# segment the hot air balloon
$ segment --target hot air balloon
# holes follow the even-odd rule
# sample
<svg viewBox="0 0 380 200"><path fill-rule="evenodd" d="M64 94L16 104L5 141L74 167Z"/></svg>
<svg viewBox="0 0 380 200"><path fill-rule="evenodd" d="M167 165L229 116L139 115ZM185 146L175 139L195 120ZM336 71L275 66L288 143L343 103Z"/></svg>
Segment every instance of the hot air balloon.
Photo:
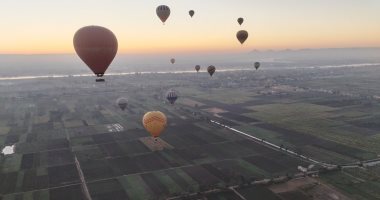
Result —
<svg viewBox="0 0 380 200"><path fill-rule="evenodd" d="M200 65L196 65L195 68L195 69L198 73L201 68Z"/></svg>
<svg viewBox="0 0 380 200"><path fill-rule="evenodd" d="M153 111L151 112L147 112L143 117L143 125L148 132L155 138L159 137L163 130L166 128L167 124L167 120L166 115L159 111Z"/></svg>
<svg viewBox="0 0 380 200"><path fill-rule="evenodd" d="M194 10L190 10L189 13L190 16L193 17L195 13Z"/></svg>
<svg viewBox="0 0 380 200"><path fill-rule="evenodd" d="M73 40L74 47L76 52L81 59L93 72L98 77L102 77L116 55L118 48L118 44L117 39L113 33L109 30L103 27L97 26L87 26L78 30L75 34ZM105 80L101 78L99 78L95 81L100 82Z"/></svg>
<svg viewBox="0 0 380 200"><path fill-rule="evenodd" d="M244 18L238 18L238 20L237 20L240 26L241 25L242 25L244 21Z"/></svg>
<svg viewBox="0 0 380 200"><path fill-rule="evenodd" d="M247 40L248 36L248 32L244 30L241 30L237 32L236 36L240 43L242 44Z"/></svg>
<svg viewBox="0 0 380 200"><path fill-rule="evenodd" d="M120 108L120 109L124 111L127 107L128 103L128 99L124 97L120 97L122 98L118 98L116 101L116 103Z"/></svg>
<svg viewBox="0 0 380 200"><path fill-rule="evenodd" d="M214 74L216 70L215 66L212 65L208 67L207 70L211 77L212 75L213 77L213 73Z"/></svg>
<svg viewBox="0 0 380 200"><path fill-rule="evenodd" d="M173 64L174 64L176 60L173 58L169 61Z"/></svg>
<svg viewBox="0 0 380 200"><path fill-rule="evenodd" d="M259 63L261 62L255 62L254 65L255 69L258 70L261 64Z"/></svg>
<svg viewBox="0 0 380 200"><path fill-rule="evenodd" d="M178 95L177 95L176 91L175 91L171 89L172 90L170 90L166 93L166 97L168 101L172 104L174 104L177 99L178 99Z"/></svg>
<svg viewBox="0 0 380 200"><path fill-rule="evenodd" d="M164 5L161 5L156 8L156 13L157 15L164 24L165 24L166 21L170 15L170 8L168 6Z"/></svg>

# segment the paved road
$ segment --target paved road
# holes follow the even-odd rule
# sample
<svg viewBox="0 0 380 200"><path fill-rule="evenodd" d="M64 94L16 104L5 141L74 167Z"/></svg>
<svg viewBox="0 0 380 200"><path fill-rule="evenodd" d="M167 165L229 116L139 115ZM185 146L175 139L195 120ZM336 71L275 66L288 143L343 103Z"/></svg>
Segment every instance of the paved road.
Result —
<svg viewBox="0 0 380 200"><path fill-rule="evenodd" d="M231 127L223 124L214 120L210 120L211 123L215 124L224 128L228 129L237 134L239 134L259 144L261 144L277 151L283 152L287 154L310 162L311 163L322 166L322 167L331 168L335 168L339 166L335 164L332 164L317 160L306 156L287 149L281 147L277 145L264 140L264 139L259 138L246 133ZM376 158L378 159L374 159L358 162L339 165L344 168L356 167L360 167L360 165L365 166L371 166L380 165L380 158Z"/></svg>

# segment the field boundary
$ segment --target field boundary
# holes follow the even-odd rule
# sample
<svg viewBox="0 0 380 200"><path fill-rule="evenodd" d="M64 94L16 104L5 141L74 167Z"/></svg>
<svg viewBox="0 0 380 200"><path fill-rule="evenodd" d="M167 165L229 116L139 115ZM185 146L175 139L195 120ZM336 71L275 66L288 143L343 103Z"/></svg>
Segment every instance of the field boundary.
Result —
<svg viewBox="0 0 380 200"><path fill-rule="evenodd" d="M277 151L286 153L287 154L308 162L319 165L323 167L328 169L349 168L353 168L367 166L371 166L380 165L380 158L367 160L354 163L348 163L339 165L327 163L322 161L320 161L295 152L284 148L272 143L260 138L251 135L244 132L231 127L214 120L210 120L210 122L217 125L227 129L233 132L241 135L257 143L270 148Z"/></svg>

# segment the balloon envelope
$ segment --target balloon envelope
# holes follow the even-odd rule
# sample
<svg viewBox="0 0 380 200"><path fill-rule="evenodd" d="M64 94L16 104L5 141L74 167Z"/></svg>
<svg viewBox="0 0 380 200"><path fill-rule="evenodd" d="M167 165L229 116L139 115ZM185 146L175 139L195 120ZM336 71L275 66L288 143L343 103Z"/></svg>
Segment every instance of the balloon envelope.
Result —
<svg viewBox="0 0 380 200"><path fill-rule="evenodd" d="M216 70L215 66L211 65L212 66L209 66L207 70L211 77L212 75L213 77L213 73L214 74Z"/></svg>
<svg viewBox="0 0 380 200"><path fill-rule="evenodd" d="M99 77L103 76L105 72L113 60L116 55L118 48L118 44L117 39L113 33L109 30L103 27L97 26L87 26L80 29L75 33L73 41L74 47L76 52L83 62Z"/></svg>
<svg viewBox="0 0 380 200"><path fill-rule="evenodd" d="M163 130L166 128L167 124L167 120L166 115L159 111L153 111L151 112L147 112L143 117L143 125L148 132L154 137L159 137Z"/></svg>
<svg viewBox="0 0 380 200"><path fill-rule="evenodd" d="M261 65L260 62L255 62L254 65L255 69L257 70L260 66Z"/></svg>
<svg viewBox="0 0 380 200"><path fill-rule="evenodd" d="M194 10L190 10L189 13L190 16L193 17L195 13Z"/></svg>
<svg viewBox="0 0 380 200"><path fill-rule="evenodd" d="M177 95L176 91L175 91L171 89L172 90L170 90L166 93L166 97L168 101L172 104L174 104L177 99L178 99L178 95Z"/></svg>
<svg viewBox="0 0 380 200"><path fill-rule="evenodd" d="M242 44L247 40L248 36L248 32L244 30L241 30L237 32L236 36L240 43Z"/></svg>
<svg viewBox="0 0 380 200"><path fill-rule="evenodd" d="M173 58L169 61L173 64L174 64L176 60Z"/></svg>
<svg viewBox="0 0 380 200"><path fill-rule="evenodd" d="M156 13L157 15L164 24L170 15L170 8L168 6L164 5L161 5L156 8Z"/></svg>
<svg viewBox="0 0 380 200"><path fill-rule="evenodd" d="M119 98L118 98L116 102L116 103L120 108L120 109L124 111L127 107L128 103L128 99L123 97Z"/></svg>
<svg viewBox="0 0 380 200"><path fill-rule="evenodd" d="M238 20L237 20L240 26L241 25L242 25L244 21L244 19L242 18L238 18Z"/></svg>
<svg viewBox="0 0 380 200"><path fill-rule="evenodd" d="M196 65L195 68L195 69L198 73L201 68L200 65Z"/></svg>

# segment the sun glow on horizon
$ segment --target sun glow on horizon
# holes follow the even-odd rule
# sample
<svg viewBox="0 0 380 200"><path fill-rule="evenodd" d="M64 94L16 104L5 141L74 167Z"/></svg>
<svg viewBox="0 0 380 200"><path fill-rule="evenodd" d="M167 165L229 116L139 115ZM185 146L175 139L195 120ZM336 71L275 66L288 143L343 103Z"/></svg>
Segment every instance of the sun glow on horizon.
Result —
<svg viewBox="0 0 380 200"><path fill-rule="evenodd" d="M166 0L159 3L153 2L129 1L116 0L111 3L69 0L60 3L44 0L36 0L32 2L3 2L4 12L0 12L0 24L3 29L0 38L0 54L63 54L75 52L72 43L72 38L77 29L83 26L94 24L106 27L113 31L119 40L119 53L145 54L187 52L246 52L255 49L263 50L268 49L278 50L283 49L325 48L364 47L380 47L380 2L375 0L364 0L360 2L353 0L323 0L316 2L300 2L296 0L284 0L280 2L273 0L262 2L254 2L250 0L229 1L225 0L211 0L206 3L202 0L196 0L176 3ZM166 24L162 25L155 13L155 7L160 4L166 4L171 7L172 13ZM241 45L236 39L236 32L242 29L248 30L250 36L245 44ZM244 24L240 27L235 20L241 16L245 18ZM192 19L188 15L188 9L195 9L195 15Z"/></svg>

